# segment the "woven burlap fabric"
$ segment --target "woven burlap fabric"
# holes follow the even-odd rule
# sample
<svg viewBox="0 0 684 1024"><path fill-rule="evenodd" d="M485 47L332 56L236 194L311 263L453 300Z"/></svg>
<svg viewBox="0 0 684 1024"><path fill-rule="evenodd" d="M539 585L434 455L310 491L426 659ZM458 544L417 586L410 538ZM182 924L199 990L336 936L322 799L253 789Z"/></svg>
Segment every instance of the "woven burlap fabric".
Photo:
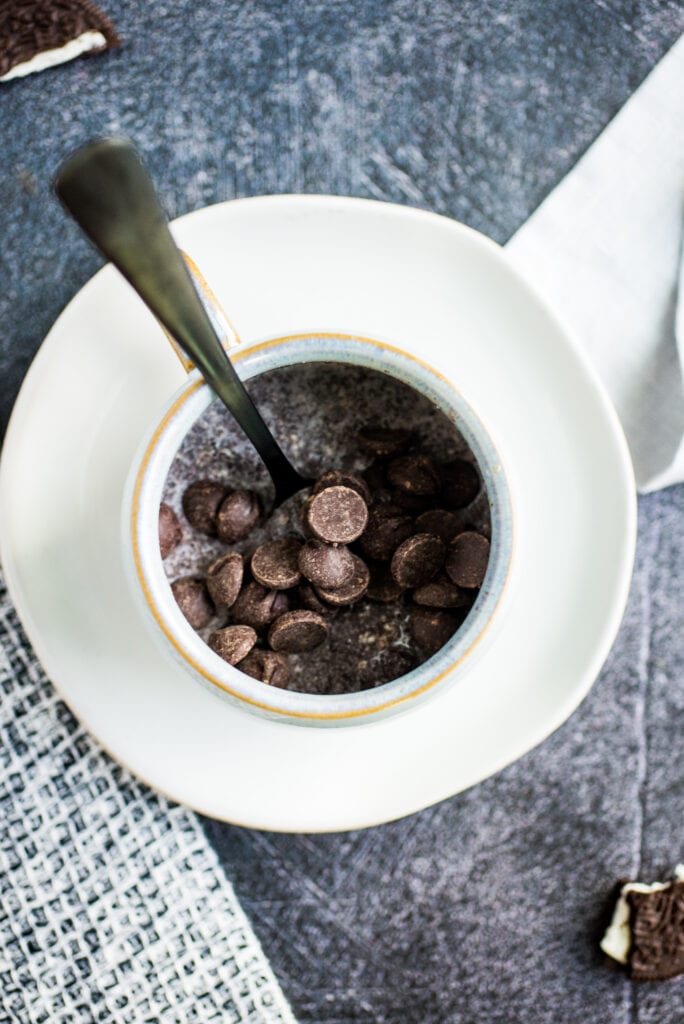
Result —
<svg viewBox="0 0 684 1024"><path fill-rule="evenodd" d="M0 1023L69 1024L76 1022L200 1022L286 1024L294 1020L258 942L194 814L157 796L115 764L83 729L56 694L30 649L0 575Z"/></svg>

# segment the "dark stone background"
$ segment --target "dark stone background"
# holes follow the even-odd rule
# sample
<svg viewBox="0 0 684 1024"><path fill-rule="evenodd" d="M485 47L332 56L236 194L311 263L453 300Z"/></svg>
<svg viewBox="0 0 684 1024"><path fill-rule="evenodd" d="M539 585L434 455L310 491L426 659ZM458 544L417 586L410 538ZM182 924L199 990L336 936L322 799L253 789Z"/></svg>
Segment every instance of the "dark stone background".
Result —
<svg viewBox="0 0 684 1024"><path fill-rule="evenodd" d="M398 201L452 215L504 242L568 170L684 29L684 8L673 0L508 0L368 0L355 2L191 0L142 4L128 0L102 0L125 41L119 52L82 61L0 87L0 412L3 427L27 366L58 312L101 263L49 196L49 180L61 156L95 133L125 132L139 143L172 215L236 196L276 192L333 192ZM319 1024L361 1021L397 1024L680 1024L684 1017L684 980L638 988L602 964L595 945L613 882L622 876L658 877L684 856L682 728L684 724L684 487L641 500L639 549L631 600L619 640L599 681L581 708L550 740L492 780L402 822L347 835L312 837L256 833L208 821L206 825L300 1020Z"/></svg>

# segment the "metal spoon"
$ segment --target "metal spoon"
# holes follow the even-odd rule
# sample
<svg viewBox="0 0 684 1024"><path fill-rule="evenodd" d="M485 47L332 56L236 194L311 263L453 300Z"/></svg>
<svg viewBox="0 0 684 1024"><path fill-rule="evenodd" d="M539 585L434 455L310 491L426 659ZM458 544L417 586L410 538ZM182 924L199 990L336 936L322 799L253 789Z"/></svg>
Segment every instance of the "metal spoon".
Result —
<svg viewBox="0 0 684 1024"><path fill-rule="evenodd" d="M289 462L249 396L222 346L200 301L182 256L171 235L168 224L151 180L132 144L125 138L102 138L87 144L64 161L57 172L54 185L57 196L91 241L120 271L198 369L212 389L233 415L260 455L273 481L276 506L311 482L300 475Z"/></svg>

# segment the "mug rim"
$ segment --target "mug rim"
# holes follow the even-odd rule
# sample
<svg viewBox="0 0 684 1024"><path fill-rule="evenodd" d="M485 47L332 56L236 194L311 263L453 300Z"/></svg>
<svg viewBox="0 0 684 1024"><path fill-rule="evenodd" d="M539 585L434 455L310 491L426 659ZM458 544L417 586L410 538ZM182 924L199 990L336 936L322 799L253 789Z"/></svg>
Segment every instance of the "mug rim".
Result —
<svg viewBox="0 0 684 1024"><path fill-rule="evenodd" d="M209 398L178 437L165 473L193 425L215 400L203 378L195 370L175 393L165 411L149 431L133 461L124 503L124 542L132 558L130 563L138 595L142 597L147 611L176 656L206 687L279 721L293 720L302 724L342 724L394 712L433 690L468 659L491 629L508 590L513 562L514 526L510 484L500 453L483 421L453 382L435 367L405 349L376 337L328 329L303 331L274 337L230 350L231 362L241 362L288 343L325 340L359 343L419 367L455 398L459 407L450 406L452 423L456 412L467 414L468 419L454 424L466 440L482 476L489 503L501 519L497 539L497 560L490 559L484 583L469 617L474 635L458 656L441 666L451 640L410 672L370 690L331 695L277 689L244 674L218 657L182 616L176 605L177 628L168 620L154 594L155 584L169 585L157 544L152 559L161 579L150 579L146 567L151 554L142 554L141 533L144 516L143 492L163 438L168 440L173 422L191 398L198 399L204 389ZM257 367L246 379L305 361L375 367L356 359L341 359L338 353L316 355L309 360L287 360L275 366ZM384 367L384 372L420 392L447 414L447 410L430 394L420 380L408 380ZM200 659L202 653L222 669L229 682L209 671ZM408 686L403 682L418 673L424 676L427 668L430 677L419 685ZM331 700L351 706L325 712L322 707ZM488 578L493 579L498 572L501 577L494 590L486 590ZM282 699L271 703L258 698L268 694ZM306 702L314 706L308 711L291 705ZM473 424L480 428L480 437L473 435ZM383 698L373 703L369 698L373 693ZM365 707L354 706L363 696ZM481 459L487 448L490 461ZM463 630L460 626L454 635L454 641ZM434 672L429 670L430 662L436 662Z"/></svg>

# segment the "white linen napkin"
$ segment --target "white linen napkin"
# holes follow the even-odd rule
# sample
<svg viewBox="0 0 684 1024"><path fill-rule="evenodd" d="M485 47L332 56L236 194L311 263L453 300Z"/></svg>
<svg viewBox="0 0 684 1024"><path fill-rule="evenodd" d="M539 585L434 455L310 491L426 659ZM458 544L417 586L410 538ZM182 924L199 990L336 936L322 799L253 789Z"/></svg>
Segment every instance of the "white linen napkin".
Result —
<svg viewBox="0 0 684 1024"><path fill-rule="evenodd" d="M682 374L684 338L684 308L677 301L684 204L684 35L660 62L572 170L510 240L506 248L515 263L549 301L588 352L615 405L630 446L639 490L648 492L684 480L684 384Z"/></svg>

